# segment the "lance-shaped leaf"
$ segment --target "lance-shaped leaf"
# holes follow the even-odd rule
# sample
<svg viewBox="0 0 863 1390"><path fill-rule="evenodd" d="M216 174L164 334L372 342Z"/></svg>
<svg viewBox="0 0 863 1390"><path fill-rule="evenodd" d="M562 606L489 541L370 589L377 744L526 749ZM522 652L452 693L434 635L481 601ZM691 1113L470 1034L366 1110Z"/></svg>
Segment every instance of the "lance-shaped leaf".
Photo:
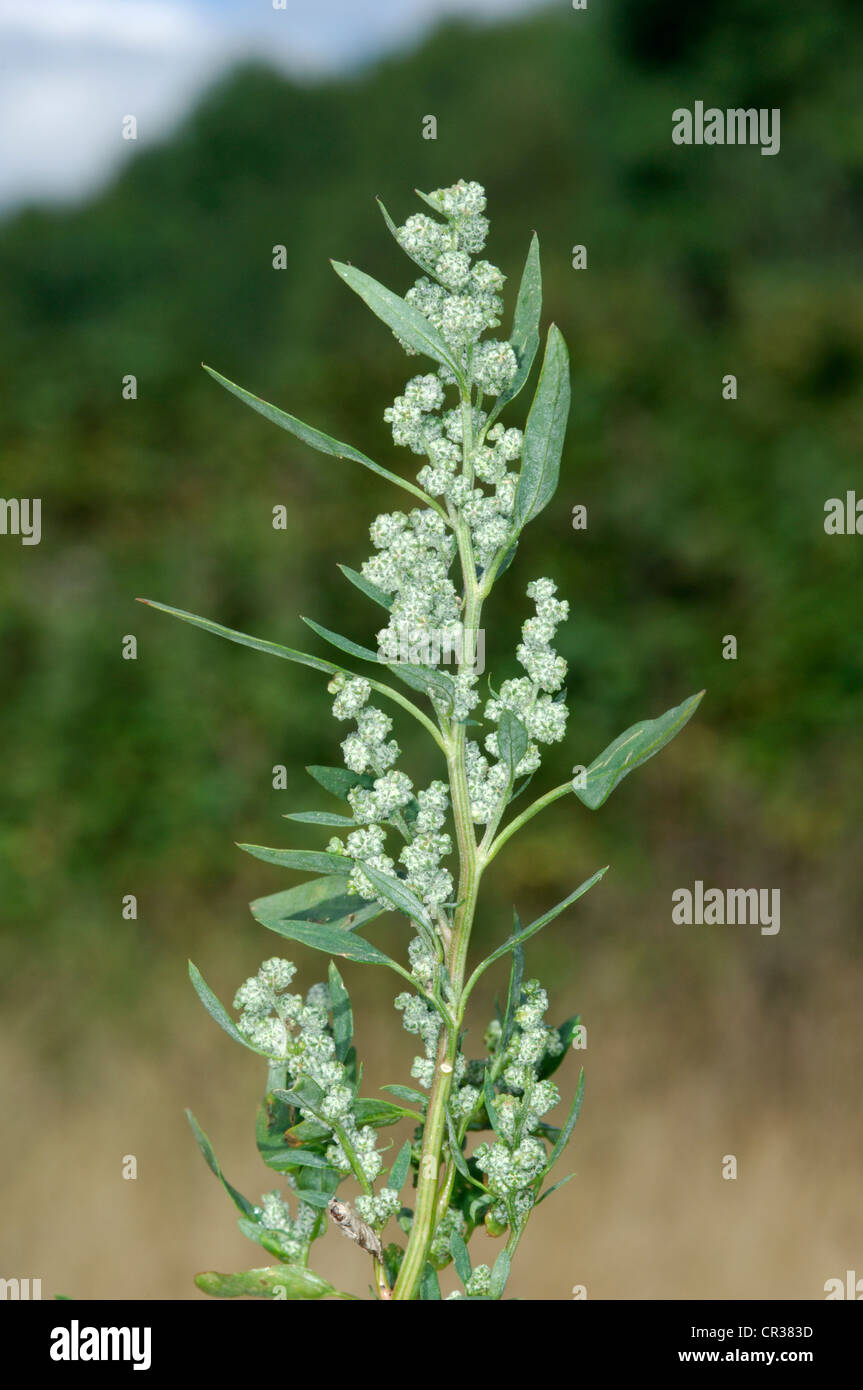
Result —
<svg viewBox="0 0 863 1390"><path fill-rule="evenodd" d="M368 774L357 774L345 768L334 768L318 765L310 765L305 769L313 779L326 790L343 800L347 800L347 792L357 786L372 789L374 785L374 778Z"/></svg>
<svg viewBox="0 0 863 1390"><path fill-rule="evenodd" d="M339 563L338 568L347 579L363 594L388 611L392 608L395 598L367 579L360 573L348 566Z"/></svg>
<svg viewBox="0 0 863 1390"><path fill-rule="evenodd" d="M426 1263L419 1285L420 1301L440 1301L442 1297L438 1276L434 1268L430 1263Z"/></svg>
<svg viewBox="0 0 863 1390"><path fill-rule="evenodd" d="M457 1274L462 1283L466 1287L472 1272L471 1262L467 1247L461 1234L457 1231L453 1231L450 1240L450 1249Z"/></svg>
<svg viewBox="0 0 863 1390"><path fill-rule="evenodd" d="M569 1174L564 1178L556 1182L546 1189L537 1197L535 1205L537 1206L553 1193L573 1179L576 1174Z"/></svg>
<svg viewBox="0 0 863 1390"><path fill-rule="evenodd" d="M518 929L476 968L466 988L466 992L470 991L478 978L490 965L534 935L547 925L588 891L607 872L608 866L604 866L552 909L526 927Z"/></svg>
<svg viewBox="0 0 863 1390"><path fill-rule="evenodd" d="M549 1172L563 1152L571 1136L580 1113L584 1091L584 1068L580 1072L577 1090L568 1117L560 1133L543 1171L543 1176Z"/></svg>
<svg viewBox="0 0 863 1390"><path fill-rule="evenodd" d="M410 688L429 695L433 695L451 705L454 697L454 689L451 678L433 668L409 662L382 660L378 652L355 642L307 618L302 616L302 621L319 636L337 649L356 658L382 666Z"/></svg>
<svg viewBox="0 0 863 1390"><path fill-rule="evenodd" d="M191 1111L187 1109L185 1113L203 1155L210 1169L219 1180L235 1205L247 1219L256 1220L254 1206L225 1178L211 1143L207 1135L200 1127Z"/></svg>
<svg viewBox="0 0 863 1390"><path fill-rule="evenodd" d="M412 1110L380 1099L361 1097L357 1097L353 1105L353 1114L358 1126L370 1125L377 1129L397 1123L406 1117L420 1123L423 1117Z"/></svg>
<svg viewBox="0 0 863 1390"><path fill-rule="evenodd" d="M358 866L379 894L383 898L394 908L404 913L430 933L434 933L434 926L428 913L422 902L402 880L382 872L368 864L360 862Z"/></svg>
<svg viewBox="0 0 863 1390"><path fill-rule="evenodd" d="M427 1108L429 1097L413 1088L394 1083L382 1085L380 1089L396 1096L397 1098L416 1103L423 1109Z"/></svg>
<svg viewBox="0 0 863 1390"><path fill-rule="evenodd" d="M399 235L399 230L387 210L381 199L377 197L376 199L388 229L399 247L414 263L428 275L434 276L434 268L412 252L407 248Z"/></svg>
<svg viewBox="0 0 863 1390"><path fill-rule="evenodd" d="M285 813L283 817L297 823L320 825L333 828L356 828L356 822L353 817L327 812L304 812L300 813Z"/></svg>
<svg viewBox="0 0 863 1390"><path fill-rule="evenodd" d="M195 965L190 960L188 964L189 976L200 999L211 1016L233 1040L259 1055L268 1056L269 1054L252 1044L239 1029L217 997L206 983Z"/></svg>
<svg viewBox="0 0 863 1390"><path fill-rule="evenodd" d="M238 848L260 860L282 867L326 875L344 873L346 865L344 856L326 852L299 851L246 844L238 844Z"/></svg>
<svg viewBox="0 0 863 1390"><path fill-rule="evenodd" d="M330 961L328 969L330 1004L333 1016L333 1034L335 1045L336 1057L339 1062L344 1062L350 1049L353 1039L353 1017L349 993L334 962Z"/></svg>
<svg viewBox="0 0 863 1390"><path fill-rule="evenodd" d="M520 284L510 339L518 364L516 373L510 385L498 398L490 414L486 429L496 419L503 407L518 395L529 376L539 344L539 326L542 304L542 285L538 237L534 231L531 241Z"/></svg>
<svg viewBox="0 0 863 1390"><path fill-rule="evenodd" d="M202 364L210 376L228 391L260 414L319 452L338 458L354 461L411 494L436 510L441 511L439 505L420 488L375 462L359 450L336 440L261 399L232 382L208 366Z"/></svg>
<svg viewBox="0 0 863 1390"><path fill-rule="evenodd" d="M459 1141L454 1122L448 1107L446 1113L446 1120L450 1153L455 1167L459 1174L471 1185L487 1195L488 1190L471 1172Z"/></svg>
<svg viewBox="0 0 863 1390"><path fill-rule="evenodd" d="M281 917L297 917L304 922L327 922L333 926L346 917L352 917L354 926L359 926L361 920L368 920L367 912L378 916L382 909L375 903L368 903L355 892L347 891L347 862L343 858L338 873L329 873L320 878L312 878L291 888L285 888L280 892L272 892L263 898L256 898L252 904L253 916L263 911Z"/></svg>
<svg viewBox="0 0 863 1390"><path fill-rule="evenodd" d="M335 271L364 301L380 319L389 326L397 338L417 352L430 357L460 377L461 369L447 344L438 332L419 310L363 272L350 265L332 261Z"/></svg>
<svg viewBox="0 0 863 1390"><path fill-rule="evenodd" d="M232 1274L209 1272L198 1274L195 1278L196 1286L210 1296L223 1298L252 1297L292 1301L317 1299L330 1295L350 1297L339 1293L326 1279L299 1265L282 1265L282 1266L253 1269Z"/></svg>
<svg viewBox="0 0 863 1390"><path fill-rule="evenodd" d="M285 646L239 632L212 621L173 607L150 600L141 598L136 600L150 607L176 617L203 630L241 645L294 662L331 675L339 673L352 677L352 673L344 668L322 659L308 655Z"/></svg>
<svg viewBox="0 0 863 1390"><path fill-rule="evenodd" d="M569 356L563 337L555 324L549 330L543 364L538 385L525 428L522 453L522 466L517 487L513 516L514 528L517 533L546 506L556 491L570 402Z"/></svg>
<svg viewBox="0 0 863 1390"><path fill-rule="evenodd" d="M385 1186L398 1193L402 1191L411 1169L412 1145L410 1140L405 1140L391 1169Z"/></svg>
<svg viewBox="0 0 863 1390"><path fill-rule="evenodd" d="M341 957L363 963L387 965L402 975L407 974L396 962L369 942L353 933L330 925L290 918L270 917L266 914L253 913L263 925L286 939L296 941L327 954Z"/></svg>
<svg viewBox="0 0 863 1390"><path fill-rule="evenodd" d="M515 1013L520 1004L524 967L524 952L520 943L512 947L512 959L506 1006L502 1024L501 1035L496 1056L503 1058L515 1027ZM517 937L522 928L517 912L514 911L515 934Z"/></svg>
<svg viewBox="0 0 863 1390"><path fill-rule="evenodd" d="M358 895L347 892L348 878L344 871L344 858L340 866L342 872L311 880L290 889L256 899L250 905L253 915L264 925L276 930L276 922L287 919L324 923L350 930L381 915L382 909L379 904L366 902Z"/></svg>
<svg viewBox="0 0 863 1390"><path fill-rule="evenodd" d="M515 779L517 767L524 757L528 746L528 732L522 721L508 709L504 708L501 713L498 727L497 740L500 759L507 771L509 784Z"/></svg>
<svg viewBox="0 0 863 1390"><path fill-rule="evenodd" d="M652 757L674 738L687 723L698 706L705 693L703 689L656 719L644 721L630 727L605 749L586 771L584 787L572 787L576 795L589 809L597 809L602 806L616 786L631 772Z"/></svg>
<svg viewBox="0 0 863 1390"><path fill-rule="evenodd" d="M503 1294L510 1274L511 1264L511 1259L507 1249L502 1249L499 1253L492 1269L489 1293L491 1299L500 1300Z"/></svg>

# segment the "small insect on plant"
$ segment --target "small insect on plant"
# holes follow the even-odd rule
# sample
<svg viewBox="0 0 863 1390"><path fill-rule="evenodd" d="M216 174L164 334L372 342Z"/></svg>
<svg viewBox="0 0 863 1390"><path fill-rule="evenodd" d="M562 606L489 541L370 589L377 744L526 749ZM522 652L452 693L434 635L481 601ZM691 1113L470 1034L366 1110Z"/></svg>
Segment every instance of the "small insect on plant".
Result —
<svg viewBox="0 0 863 1390"><path fill-rule="evenodd" d="M345 767L309 767L317 785L345 803L343 812L303 811L287 818L335 832L319 852L243 845L257 859L314 876L251 904L253 916L268 930L330 956L327 980L293 994L295 965L280 956L270 958L236 992L233 1018L190 962L191 981L208 1012L232 1038L267 1062L266 1092L257 1117L257 1145L265 1164L284 1181L253 1204L226 1180L206 1133L188 1116L206 1161L240 1211L240 1229L275 1261L237 1274L201 1273L195 1282L208 1294L289 1299L352 1298L309 1268L311 1245L335 1228L368 1254L371 1297L382 1300L441 1300L438 1272L452 1262L462 1287L448 1298L497 1301L505 1295L512 1261L532 1210L561 1183L550 1180L572 1134L582 1103L584 1071L564 1119L548 1121L562 1099L553 1078L580 1024L577 1016L551 1026L546 990L525 972L524 945L592 888L607 870L600 868L557 904L524 926L515 913L511 932L485 959L473 964L469 945L483 878L503 846L539 812L573 795L591 810L600 807L620 781L664 746L688 721L704 692L622 734L582 774L517 808L548 746L565 738L565 663L552 644L569 608L548 577L526 586L533 607L514 655L521 669L483 699L479 686L483 607L513 559L522 529L542 512L556 491L570 399L568 352L558 327L549 327L538 382L523 431L499 420L529 379L540 342L541 278L537 236L530 243L508 341L489 335L501 323L504 274L481 256L488 232L484 189L473 181L419 195L428 208L396 227L382 205L386 225L422 274L402 298L351 265L334 263L334 270L391 330L408 355L429 359L434 369L412 377L385 415L396 443L425 460L414 483L206 369L229 392L312 448L372 470L409 495L409 510L380 514L370 527L374 553L358 571L342 566L343 577L383 612L374 650L306 619L314 634L361 670L250 636L157 602L150 605L214 634L325 674L336 719L353 725L341 745ZM401 977L395 1007L422 1046L409 1078L384 1087L387 1098L362 1096L350 998L333 957L378 967ZM437 747L441 776L419 788L398 765L401 753L382 701L414 719ZM510 965L505 1002L482 1034L468 1024L468 1007L477 981L499 960ZM384 912L402 913L408 928L400 961L373 944L371 926ZM480 1226L502 1242L493 1266L472 1263L468 1242ZM414 1133L400 1146L381 1144L380 1131L408 1120ZM482 1037L482 1057L466 1055L465 1037ZM352 1199L337 1195L345 1180L360 1188Z"/></svg>

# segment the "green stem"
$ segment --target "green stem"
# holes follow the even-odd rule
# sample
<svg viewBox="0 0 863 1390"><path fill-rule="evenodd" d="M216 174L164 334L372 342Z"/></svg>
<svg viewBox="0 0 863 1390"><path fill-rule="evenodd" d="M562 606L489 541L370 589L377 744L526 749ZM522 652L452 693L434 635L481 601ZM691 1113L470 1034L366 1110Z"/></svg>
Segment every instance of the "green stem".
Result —
<svg viewBox="0 0 863 1390"><path fill-rule="evenodd" d="M504 845L523 825L540 811L572 790L572 783L568 782L558 786L538 799L529 806L504 829L491 844L486 855L486 863L490 863Z"/></svg>

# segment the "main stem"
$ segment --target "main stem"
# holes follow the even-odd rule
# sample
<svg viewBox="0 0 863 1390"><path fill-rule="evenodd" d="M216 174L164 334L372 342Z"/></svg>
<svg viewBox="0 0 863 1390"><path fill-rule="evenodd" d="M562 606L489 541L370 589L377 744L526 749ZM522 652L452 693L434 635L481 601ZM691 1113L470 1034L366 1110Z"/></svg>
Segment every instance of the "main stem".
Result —
<svg viewBox="0 0 863 1390"><path fill-rule="evenodd" d="M459 884L451 938L448 946L446 964L452 996L451 1005L453 1025L442 1030L425 1122L414 1215L406 1252L393 1291L393 1300L415 1300L437 1223L437 1206L443 1145L447 1135L446 1116L458 1050L461 1004L468 950L485 859L478 848L473 826L465 763L466 729L464 723L452 722L445 744L453 818L459 857ZM478 633L483 600L488 590L478 586L470 530L462 517L457 515L454 526L462 567L464 590L463 626L468 633ZM469 396L462 395L463 451L465 473L472 472L473 434L472 405Z"/></svg>

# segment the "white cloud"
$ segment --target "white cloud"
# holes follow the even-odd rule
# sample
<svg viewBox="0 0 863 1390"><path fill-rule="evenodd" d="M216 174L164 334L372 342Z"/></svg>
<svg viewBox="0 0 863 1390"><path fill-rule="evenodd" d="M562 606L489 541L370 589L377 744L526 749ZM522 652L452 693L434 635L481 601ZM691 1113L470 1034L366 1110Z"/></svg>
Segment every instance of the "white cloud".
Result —
<svg viewBox="0 0 863 1390"><path fill-rule="evenodd" d="M137 145L120 137L123 116L136 115L139 147L165 134L220 70L243 57L258 54L289 71L324 72L347 67L413 40L436 19L457 13L483 20L523 10L543 0L289 0L286 10L273 10L271 0L0 0L0 203L5 210L23 201L78 198L94 190Z"/></svg>

